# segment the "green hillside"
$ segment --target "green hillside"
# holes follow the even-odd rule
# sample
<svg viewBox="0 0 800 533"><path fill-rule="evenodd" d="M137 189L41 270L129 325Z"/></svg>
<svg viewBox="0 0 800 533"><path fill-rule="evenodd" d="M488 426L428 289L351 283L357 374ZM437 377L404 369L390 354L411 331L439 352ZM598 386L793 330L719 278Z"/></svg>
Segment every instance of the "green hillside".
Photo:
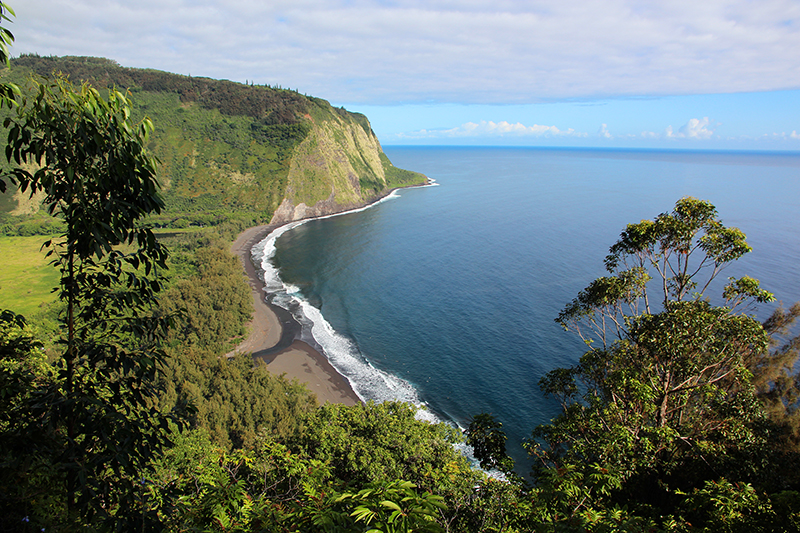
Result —
<svg viewBox="0 0 800 533"><path fill-rule="evenodd" d="M161 160L160 178L168 210L151 221L168 227L205 226L233 218L256 222L268 222L283 203L280 221L335 212L366 203L395 187L424 182L423 175L394 168L383 152L366 116L330 106L329 102L286 89L177 75L154 70L125 68L108 59L85 57L44 57L25 55L12 61L11 69L3 72L2 79L24 87L31 75L49 77L62 72L74 83L85 81L97 88L115 87L132 93L134 119L149 117L157 127L147 147ZM36 216L37 203L10 190L0 200L2 234L23 235L48 232L53 222Z"/></svg>

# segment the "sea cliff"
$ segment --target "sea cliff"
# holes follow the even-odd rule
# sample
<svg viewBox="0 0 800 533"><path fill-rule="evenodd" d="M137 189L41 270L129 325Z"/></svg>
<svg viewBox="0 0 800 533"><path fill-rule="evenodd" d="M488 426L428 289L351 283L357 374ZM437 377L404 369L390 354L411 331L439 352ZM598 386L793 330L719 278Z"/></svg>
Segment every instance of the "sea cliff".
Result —
<svg viewBox="0 0 800 533"><path fill-rule="evenodd" d="M387 194L394 188L424 183L426 176L394 167L386 156L366 116L331 106L327 101L284 88L178 75L154 70L125 68L108 59L87 57L44 57L25 55L13 60L11 69L2 72L3 79L25 86L32 75L51 77L57 73L67 76L74 84L85 82L101 89L114 88L130 94L135 118L150 117L156 128L147 146L161 161L160 178L167 208L164 214L154 220L157 224L174 227L210 225L232 217L258 222L283 223L304 218L337 213L365 205ZM10 213L21 208L12 190L0 202L0 211Z"/></svg>
<svg viewBox="0 0 800 533"><path fill-rule="evenodd" d="M280 223L337 213L365 205L389 191L390 185L384 165L388 163L378 140L364 116L346 112L327 113L326 103L316 103L318 107L316 117L309 115L311 127L305 138L295 149L291 159L285 196L272 218L271 223ZM421 183L425 178L418 175L417 183ZM416 183L412 181L408 183L395 183L394 186Z"/></svg>

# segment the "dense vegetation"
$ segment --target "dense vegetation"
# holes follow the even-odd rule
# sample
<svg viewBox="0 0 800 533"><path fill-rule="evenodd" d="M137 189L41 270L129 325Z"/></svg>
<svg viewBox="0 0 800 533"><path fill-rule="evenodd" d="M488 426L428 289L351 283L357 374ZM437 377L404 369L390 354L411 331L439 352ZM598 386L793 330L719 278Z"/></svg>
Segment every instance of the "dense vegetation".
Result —
<svg viewBox="0 0 800 533"><path fill-rule="evenodd" d="M32 72L48 76L56 72L68 73L72 79L89 81L98 88L114 87L131 90L133 95L131 110L136 121L146 116L157 117L158 127L148 139L148 147L160 162L160 174L167 208L163 213L151 215L154 223L171 227L202 226L217 224L229 218L254 218L267 221L283 197L292 149L305 136L308 128L298 122L288 111L302 112L301 105L290 96L304 97L285 91L260 90L238 84L227 83L243 92L288 96L269 102L277 107L276 113L288 116L269 126L260 126L268 118L230 113L237 109L227 106L225 115L218 107L208 107L212 102L196 102L179 82L184 81L192 88L193 79L164 73L122 68L108 61L92 58L41 58L26 56L16 60L6 78L24 87ZM53 231L53 221L39 215L32 209L27 219L5 217L19 235ZM138 80L154 90L137 90L137 75L147 78ZM4 198L8 209L15 207L12 198ZM147 83L150 77L156 77L158 82ZM206 89L211 80L196 89ZM236 102L232 96L224 102ZM212 91L216 95L226 91Z"/></svg>
<svg viewBox="0 0 800 533"><path fill-rule="evenodd" d="M148 117L158 125L148 137L147 148L160 162L159 173L165 205L161 213L150 213L148 220L157 226L175 228L217 225L229 220L240 220L251 224L268 222L289 191L290 169L293 159L298 167L299 147L315 131L322 131L330 123L337 154L321 153L312 149L308 155L312 167L327 159L346 157L359 176L360 195L355 200L363 203L393 187L417 183L424 179L420 174L395 168L378 147L380 176L373 166L363 164L364 152L374 148L349 144L348 135L360 132L374 138L368 119L362 115L331 107L328 102L284 89L178 75L147 69L125 68L108 59L85 57L40 57L36 55L24 55L12 61L12 69L2 72L2 79L19 87L25 92L31 85L30 78L53 76L59 72L75 82L85 82L102 91L116 90L130 94L130 111L135 122ZM41 198L30 198L10 190L0 197L0 235L49 235L59 230L58 222L38 210ZM306 174L290 189L315 191L301 199L310 204L328 197L332 188L325 174ZM354 199L348 197L340 201L346 204Z"/></svg>
<svg viewBox="0 0 800 533"><path fill-rule="evenodd" d="M237 219L229 202L213 228L157 238L146 221L164 220L175 182L163 197L155 182L157 167L148 150L153 124L128 113L133 102L122 92L102 93L56 77L23 96L14 84L0 87L7 108L8 166L0 187L19 186L58 221L55 237L42 239L58 272L57 301L31 321L12 311L0 312L0 531L531 531L800 531L798 377L794 371L800 341L788 334L800 306L778 311L762 325L750 315L750 306L773 299L751 277L715 284L721 268L749 251L743 232L723 226L710 202L681 198L672 211L627 227L605 261L610 275L593 281L556 319L587 341L587 351L574 368L556 369L542 379L542 389L563 401L563 414L534 431L528 445L535 462L530 482L516 474L506 453L502 424L488 415L476 415L466 435L483 467L497 470L492 477L474 468L454 446L463 439L452 427L416 420L413 407L397 403L319 406L305 387L270 373L247 356L222 357L241 336L253 309L239 263L226 251L233 236L252 220L253 209ZM180 86L190 102L218 110L212 81ZM112 62L84 61L87 77L115 71ZM175 208L187 218L202 201ZM712 305L706 295L721 292L721 305ZM136 83L167 83L155 74ZM0 44L9 42L9 33L0 30Z"/></svg>

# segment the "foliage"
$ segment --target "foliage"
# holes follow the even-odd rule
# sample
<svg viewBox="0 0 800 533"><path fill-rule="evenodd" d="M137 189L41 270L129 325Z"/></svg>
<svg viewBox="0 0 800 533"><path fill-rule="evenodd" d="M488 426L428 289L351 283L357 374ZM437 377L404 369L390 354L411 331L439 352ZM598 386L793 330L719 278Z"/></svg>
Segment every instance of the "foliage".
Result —
<svg viewBox="0 0 800 533"><path fill-rule="evenodd" d="M795 303L788 311L780 307L764 322L763 327L770 337L771 351L767 357L759 358L752 361L749 366L754 375L753 383L770 419L782 426L785 432L785 445L796 450L800 445L800 374L795 373L796 364L800 355L800 336L788 337L790 329L800 315L800 303Z"/></svg>
<svg viewBox="0 0 800 533"><path fill-rule="evenodd" d="M454 469L431 463L432 471L424 476L433 488L427 489L414 482L388 474L371 479L345 480L335 475L341 465L330 457L310 456L294 446L281 444L263 435L251 448L229 451L214 444L205 431L191 431L175 436L175 446L157 462L155 477L148 479L149 494L148 501L158 510L169 530L254 531L328 531L332 532L403 531L529 531L530 505L517 485L488 478L468 469L458 473ZM383 453L393 453L396 457L420 449L414 440L408 443L398 440L393 446L383 445ZM375 417L391 425L394 415L391 410L377 410ZM448 475L431 484L430 478L437 468L445 469ZM450 459L459 456L452 448L449 453ZM428 423L418 421L417 432ZM380 406L364 406L368 410L376 410ZM328 434L317 433L322 439Z"/></svg>
<svg viewBox="0 0 800 533"><path fill-rule="evenodd" d="M2 216L7 222L0 224L0 235L12 237L27 237L39 235L49 236L63 232L63 224L60 220L41 214L32 215Z"/></svg>
<svg viewBox="0 0 800 533"><path fill-rule="evenodd" d="M399 168L394 166L382 151L380 157L387 181L388 187L406 187L412 185L418 185L426 182L426 177L419 173Z"/></svg>
<svg viewBox="0 0 800 533"><path fill-rule="evenodd" d="M13 33L7 28L0 28L0 60L7 68L9 65L9 52L8 47L14 40ZM7 15L15 16L14 11L7 5L3 2L0 2L0 21L4 21L11 22L11 18Z"/></svg>
<svg viewBox="0 0 800 533"><path fill-rule="evenodd" d="M48 212L64 220L64 232L44 245L61 275L58 297L64 303L59 340L60 351L53 378L35 386L25 401L10 407L14 414L5 431L19 437L13 460L5 464L2 475L7 481L39 463L52 466L49 493L71 520L145 523L148 517L132 512L139 507L137 479L165 443L166 419L151 406L155 392L152 386L163 353L157 348L165 323L149 315L161 286L153 270L166 267L166 251L148 228L136 224L149 213L160 211L164 204L157 192L156 163L143 149L152 124L131 122L127 97L114 91L106 99L86 85L76 89L62 78L48 84L36 84L34 93L24 95L14 115L3 122L8 132L7 158L17 164L8 178L24 192L44 192ZM17 515L21 510L9 505L3 512ZM19 497L25 494L25 486L18 488Z"/></svg>
<svg viewBox="0 0 800 533"><path fill-rule="evenodd" d="M262 439L254 449L229 452L214 446L203 432L192 432L176 437L176 445L158 463L155 476L148 481L150 503L161 509L163 522L171 530L236 531L321 531L329 532L398 531L442 531L436 521L438 513L444 507L440 498L428 492L419 492L413 483L398 480L365 484L354 491L345 491L331 476L325 463L292 452L284 446L269 439Z"/></svg>
<svg viewBox="0 0 800 533"><path fill-rule="evenodd" d="M346 493L338 498L336 502L347 503L351 502L355 507L351 514L356 523L362 522L371 528L366 533L384 533L439 532L444 530L436 523L437 511L447 508L442 502L442 497L429 493L417 494L414 490L417 486L410 482L398 480L376 488L371 487L363 489L357 493Z"/></svg>
<svg viewBox="0 0 800 533"><path fill-rule="evenodd" d="M0 26L0 61L5 67L9 67L9 51L8 47L14 42L14 34L6 27ZM0 108L4 105L12 106L14 97L19 94L19 90L14 84L8 83L2 83L0 86ZM11 21L11 17L16 16L12 8L3 2L0 2L0 25Z"/></svg>
<svg viewBox="0 0 800 533"><path fill-rule="evenodd" d="M679 531L695 531L728 533L774 531L772 525L778 523L778 517L772 508L770 500L757 492L751 485L742 483L731 483L724 478L719 480L707 480L701 488L694 489L691 494L687 494L679 509L681 520L674 523ZM783 527L781 531L789 531L790 527Z"/></svg>
<svg viewBox="0 0 800 533"><path fill-rule="evenodd" d="M220 357L241 339L252 316L252 295L242 275L240 261L224 249L220 227L202 234L173 236L168 239L171 252L170 273L177 275L160 297L161 314L178 314L173 326L167 334L165 350L168 356L161 381L163 390L158 403L162 411L182 409L186 420L191 426L206 430L216 444L225 448L253 446L260 432L284 439L301 429L304 413L317 407L315 398L302 384L271 374L263 363L255 363L249 353L230 357ZM227 237L234 235L239 229L234 227Z"/></svg>
<svg viewBox="0 0 800 533"><path fill-rule="evenodd" d="M502 430L502 423L498 421L491 415L483 413L473 417L465 433L467 437L467 442L473 449L473 454L480 462L481 469L496 469L506 473L513 472L514 462L507 454L505 445L506 437Z"/></svg>
<svg viewBox="0 0 800 533"><path fill-rule="evenodd" d="M195 250L191 259L191 264L197 275L179 281L172 285L162 299L162 308L166 314L172 313L180 307L183 311L179 323L169 332L169 340L171 344L179 343L213 349L218 352L223 351L230 340L245 334L243 324L252 317L253 307L249 288L242 279L240 262L228 252L215 246Z"/></svg>
<svg viewBox="0 0 800 533"><path fill-rule="evenodd" d="M449 507L440 521L447 531L502 532L531 531L532 525L532 502L529 491L515 480L511 482L485 476L474 484L471 492L460 497L445 493L444 503Z"/></svg>
<svg viewBox="0 0 800 533"><path fill-rule="evenodd" d="M197 351L189 349L182 353L177 353L165 375L166 391L160 402L162 410L183 405L193 406L187 418L192 426L207 430L216 444L225 448L252 448L260 434L286 439L302 430L304 415L316 407L316 400L303 384L271 374L263 363L255 364L249 354L241 354L229 359L210 354L199 360L196 368L191 367L192 357L198 355Z"/></svg>
<svg viewBox="0 0 800 533"><path fill-rule="evenodd" d="M437 522L448 531L489 531L524 521L517 503L523 498L518 485L488 479L486 475L471 468L466 459L452 444L461 439L454 429L443 424L433 424L415 419L415 408L403 403L387 403L351 406L325 404L307 417L303 433L288 443L290 448L327 466L333 479L348 487L385 486L399 480L411 482L420 490L441 496L447 508L439 511Z"/></svg>
<svg viewBox="0 0 800 533"><path fill-rule="evenodd" d="M52 522L52 514L65 511L63 503L52 491L50 485L54 483L63 482L63 477L53 472L52 457L40 454L30 454L27 449L33 439L48 438L46 428L26 427L19 418L29 415L29 404L35 400L37 392L53 383L55 376L54 370L41 350L43 344L38 341L23 317L7 310L0 313L0 477L4 487L0 494L0 524L21 526L26 518L35 524L48 525Z"/></svg>
<svg viewBox="0 0 800 533"><path fill-rule="evenodd" d="M356 494L365 488L390 487L402 480L417 486L414 490L439 496L445 508L439 508L436 518L437 525L446 531L526 531L530 506L521 483L493 480L480 471L473 469L462 454L452 445L460 440L458 432L445 424L432 424L415 418L415 407L390 401L378 405L371 402L365 405L349 406L327 404L306 416L303 432L287 442L288 447L297 453L324 464L332 479L329 485L347 487L349 494ZM383 522L397 509L373 504L361 516ZM337 508L327 500L326 506ZM375 492L361 494L372 497ZM399 519L404 511L394 518Z"/></svg>
<svg viewBox="0 0 800 533"><path fill-rule="evenodd" d="M454 490L466 490L474 480L474 476L465 458L453 449L453 443L460 441L459 433L445 424L433 424L415 419L416 410L412 405L396 402L348 406L337 404L326 404L308 415L305 424L306 430L291 446L311 457L329 464L333 475L346 483L362 483L403 479L414 483L426 490L432 490L442 483L452 486Z"/></svg>
<svg viewBox="0 0 800 533"><path fill-rule="evenodd" d="M535 430L528 449L540 461L534 472L542 498L553 500L546 514L552 519L575 521L599 512L607 513L623 504L631 506L639 517L668 513L683 499L679 490L698 490L705 482L726 476L737 480L766 482L775 459L770 450L770 424L765 418L752 381L754 362L764 360L769 344L768 334L757 320L739 310L753 303L774 299L751 278L731 279L722 291L726 306L713 307L704 296L724 266L750 250L740 229L724 227L711 203L685 197L677 202L673 212L627 227L605 261L611 276L595 280L557 317L557 322L581 335L589 349L575 367L553 370L540 381L543 391L560 399L563 414ZM660 303L650 302L647 286L654 278Z"/></svg>
<svg viewBox="0 0 800 533"><path fill-rule="evenodd" d="M651 221L647 220L628 225L605 259L605 266L612 276L599 278L582 291L559 315L556 321L566 329L572 328L588 343L600 340L604 347L629 335L625 317L652 313L647 282L656 278L658 302L665 308L670 302L701 299L725 266L751 250L741 230L724 226L718 218L715 207L708 202L688 197L678 201L672 213L663 213ZM738 280L731 278L722 291L727 304L734 310L743 303L772 301L775 297L759 288L757 280L746 277Z"/></svg>
<svg viewBox="0 0 800 533"><path fill-rule="evenodd" d="M294 124L307 108L307 99L295 91L243 84L222 80L214 80L208 78L176 75L150 69L134 69L124 68L112 60L90 57L43 57L33 54L23 54L13 62L16 67L25 67L42 76L49 76L56 72L70 73L71 77L85 81L96 87L121 87L136 92L177 93L183 103L197 102L207 109L218 109L225 115L234 116L241 115L262 118L269 118L272 124Z"/></svg>

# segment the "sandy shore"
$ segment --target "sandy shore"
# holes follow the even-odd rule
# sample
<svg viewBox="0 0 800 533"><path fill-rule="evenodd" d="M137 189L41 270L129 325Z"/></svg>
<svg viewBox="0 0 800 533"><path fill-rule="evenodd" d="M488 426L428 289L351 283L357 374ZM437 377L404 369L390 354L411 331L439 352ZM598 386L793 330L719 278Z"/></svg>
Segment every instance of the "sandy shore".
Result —
<svg viewBox="0 0 800 533"><path fill-rule="evenodd" d="M309 345L297 339L300 331L300 326L287 311L270 305L265 300L264 284L251 258L251 249L278 226L266 225L250 228L241 233L231 247L231 251L239 256L251 289L255 311L252 320L249 324L250 334L229 356L235 353L252 353L254 357L265 361L270 371L276 374L284 374L290 379L295 378L300 382L305 383L311 391L315 393L320 403L342 403L348 405L358 404L360 400L350 386L348 381L336 371L325 357Z"/></svg>

